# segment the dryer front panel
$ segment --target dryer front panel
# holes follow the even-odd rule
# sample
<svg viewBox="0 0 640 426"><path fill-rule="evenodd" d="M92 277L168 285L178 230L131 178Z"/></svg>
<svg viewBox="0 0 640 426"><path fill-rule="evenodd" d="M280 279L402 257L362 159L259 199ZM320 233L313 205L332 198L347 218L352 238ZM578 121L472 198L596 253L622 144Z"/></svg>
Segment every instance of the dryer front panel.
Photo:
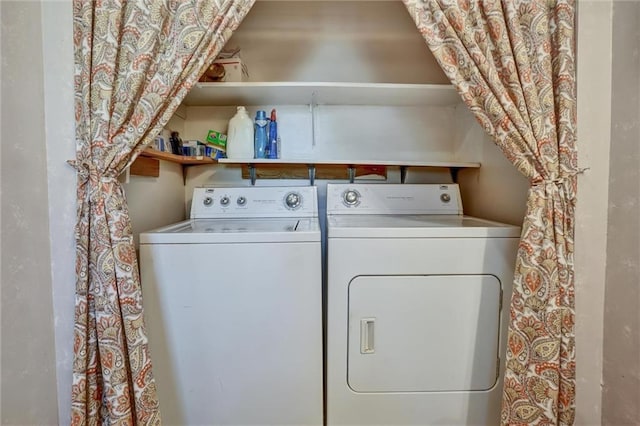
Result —
<svg viewBox="0 0 640 426"><path fill-rule="evenodd" d="M356 392L430 392L481 391L490 389L496 384L499 372L498 352L499 346L501 283L494 275L400 275L396 276L356 276L349 284L348 307L349 313L347 374L349 387Z"/></svg>

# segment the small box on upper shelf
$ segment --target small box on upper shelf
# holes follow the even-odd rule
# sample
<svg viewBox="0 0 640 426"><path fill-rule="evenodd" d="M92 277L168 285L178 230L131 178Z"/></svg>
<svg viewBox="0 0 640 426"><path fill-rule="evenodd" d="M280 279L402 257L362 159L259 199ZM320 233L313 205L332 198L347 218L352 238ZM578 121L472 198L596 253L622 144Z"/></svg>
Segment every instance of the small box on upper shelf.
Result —
<svg viewBox="0 0 640 426"><path fill-rule="evenodd" d="M248 70L240 55L240 48L227 48L219 54L217 58L212 63L205 71L199 79L200 82L243 82L248 80Z"/></svg>
<svg viewBox="0 0 640 426"><path fill-rule="evenodd" d="M241 58L232 58L228 59L220 59L213 62L221 65L224 67L225 73L222 82L243 82L248 80L248 73L246 65Z"/></svg>

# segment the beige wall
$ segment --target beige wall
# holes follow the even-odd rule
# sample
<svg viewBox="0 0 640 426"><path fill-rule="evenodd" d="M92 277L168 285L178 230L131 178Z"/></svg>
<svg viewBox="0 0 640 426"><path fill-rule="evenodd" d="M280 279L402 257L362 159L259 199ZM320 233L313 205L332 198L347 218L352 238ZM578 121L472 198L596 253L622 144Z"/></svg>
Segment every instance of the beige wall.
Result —
<svg viewBox="0 0 640 426"><path fill-rule="evenodd" d="M609 189L609 216L607 242L607 260L604 316L603 425L640 425L640 289L637 282L640 272L640 20L640 2L614 2L613 15L612 113Z"/></svg>
<svg viewBox="0 0 640 426"><path fill-rule="evenodd" d="M521 226L525 213L529 186L528 181L509 161L482 128L476 124L474 118L470 118L475 125L470 130L475 133L475 140L481 142L479 160L481 164L481 169L462 169L459 174L459 181L461 189L465 214L511 224Z"/></svg>
<svg viewBox="0 0 640 426"><path fill-rule="evenodd" d="M590 168L578 178L578 196L576 210L575 251L577 380L576 425L599 425L601 421L601 396L604 286L606 256L606 238L610 133L611 123L611 0L585 0L580 2L578 9L578 94L578 136L579 167Z"/></svg>
<svg viewBox="0 0 640 426"><path fill-rule="evenodd" d="M54 311L57 384L58 424L63 425L69 424L70 415L73 350L73 330L75 283L75 253L74 230L76 218L76 178L74 169L65 162L75 157L75 138L73 72L72 6L70 0L41 2L41 16L33 18L42 20L43 63L45 71L44 78L47 169L49 194L49 211L51 259L51 274Z"/></svg>
<svg viewBox="0 0 640 426"><path fill-rule="evenodd" d="M336 81L418 83L445 83L449 82L425 44L414 23L403 4L399 0L380 2L369 7L350 1L294 1L257 1L227 45L241 47L243 59L248 63L250 81ZM402 49L397 48L402 42Z"/></svg>
<svg viewBox="0 0 640 426"><path fill-rule="evenodd" d="M186 215L184 207L184 194L185 190L182 166L173 162L160 161L160 170L159 177L130 176L130 182L124 185L131 220L134 239L137 248L139 244L139 233L184 220Z"/></svg>
<svg viewBox="0 0 640 426"><path fill-rule="evenodd" d="M2 122L1 127L2 149L1 165L2 219L1 318L2 322L1 353L2 390L1 423L15 425L56 424L58 420L52 296L50 261L46 154L45 139L43 72L40 4L36 2L4 2L0 2L2 53Z"/></svg>

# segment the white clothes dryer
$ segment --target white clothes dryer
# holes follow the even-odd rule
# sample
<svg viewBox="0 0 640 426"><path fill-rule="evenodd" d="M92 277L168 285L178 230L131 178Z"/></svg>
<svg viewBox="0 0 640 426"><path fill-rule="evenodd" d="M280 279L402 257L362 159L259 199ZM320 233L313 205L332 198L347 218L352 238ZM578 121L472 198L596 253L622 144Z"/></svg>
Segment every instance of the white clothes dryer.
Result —
<svg viewBox="0 0 640 426"><path fill-rule="evenodd" d="M327 425L499 425L508 313L520 228L462 215L462 205L458 185L329 184L327 188L328 277L327 349Z"/></svg>
<svg viewBox="0 0 640 426"><path fill-rule="evenodd" d="M146 325L163 422L172 425L322 425L323 419L321 239L315 187L244 187L240 188L195 188L192 202L191 219L140 235L140 261Z"/></svg>

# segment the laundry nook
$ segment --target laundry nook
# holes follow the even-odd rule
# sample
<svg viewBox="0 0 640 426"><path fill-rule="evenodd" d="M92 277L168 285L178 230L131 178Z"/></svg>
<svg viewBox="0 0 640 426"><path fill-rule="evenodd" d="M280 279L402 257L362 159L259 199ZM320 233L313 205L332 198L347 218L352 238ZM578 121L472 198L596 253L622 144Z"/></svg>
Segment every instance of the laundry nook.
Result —
<svg viewBox="0 0 640 426"><path fill-rule="evenodd" d="M0 423L10 425L414 426L609 425L640 424L639 250L640 3L616 0L546 1L336 0L42 1L0 1L2 52L2 390Z"/></svg>

